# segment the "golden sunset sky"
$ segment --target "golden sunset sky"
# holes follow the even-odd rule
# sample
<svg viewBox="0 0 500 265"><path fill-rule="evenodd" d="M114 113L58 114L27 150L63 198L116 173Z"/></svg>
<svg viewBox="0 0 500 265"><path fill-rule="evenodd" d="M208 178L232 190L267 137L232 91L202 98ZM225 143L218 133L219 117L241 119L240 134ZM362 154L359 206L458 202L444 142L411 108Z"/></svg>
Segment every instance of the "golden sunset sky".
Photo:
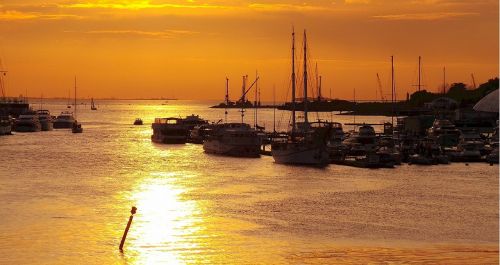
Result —
<svg viewBox="0 0 500 265"><path fill-rule="evenodd" d="M312 64L317 63L323 79L323 90L327 97L331 88L335 98L351 99L355 87L358 98L374 99L377 88L376 72L380 74L386 94L390 92L390 56L395 55L396 80L399 99L416 90L418 55L423 57L423 82L427 90L436 91L443 83L443 66L447 68L447 82L471 83L471 72L475 75L478 85L499 74L499 47L498 0L327 0L303 1L265 0L258 1L240 0L231 1L217 0L54 0L0 0L0 57L7 72L7 92L10 97L24 94L27 88L29 96L64 97L73 85L73 77L77 74L79 93L82 97L112 97L127 98L172 97L184 99L224 99L225 76L230 78L230 95L233 100L241 90L241 75L248 74L252 80L257 69L261 78L262 98L272 100L272 86L276 85L277 101L284 101L289 87L291 34L292 25L297 31L297 46L301 46L303 28L307 30Z"/></svg>

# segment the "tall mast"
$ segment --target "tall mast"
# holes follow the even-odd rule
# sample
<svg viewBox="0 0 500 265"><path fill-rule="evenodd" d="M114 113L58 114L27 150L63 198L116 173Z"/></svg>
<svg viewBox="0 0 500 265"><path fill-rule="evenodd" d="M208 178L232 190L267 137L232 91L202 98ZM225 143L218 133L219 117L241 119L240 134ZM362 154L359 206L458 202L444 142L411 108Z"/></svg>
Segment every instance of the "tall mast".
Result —
<svg viewBox="0 0 500 265"><path fill-rule="evenodd" d="M319 102L320 99L320 87L319 83L318 70L318 65L316 61L315 67L315 71L316 87L317 93L318 97L317 98Z"/></svg>
<svg viewBox="0 0 500 265"><path fill-rule="evenodd" d="M275 134L276 130L276 105L275 92L276 88L274 84L273 86L273 131Z"/></svg>
<svg viewBox="0 0 500 265"><path fill-rule="evenodd" d="M394 110L395 94L394 69L394 56L391 56L391 93L392 109L391 120L391 124L394 125Z"/></svg>
<svg viewBox="0 0 500 265"><path fill-rule="evenodd" d="M308 81L307 64L307 41L306 30L304 30L304 72L303 76L304 86L304 123L307 124L308 124L308 117L307 100L308 102L307 93L308 88L307 85Z"/></svg>
<svg viewBox="0 0 500 265"><path fill-rule="evenodd" d="M7 71L1 70L1 67L0 69L0 88L2 95L2 97L5 101L7 95L5 94L7 94L5 89L4 76L6 75ZM0 67L2 66L0 60Z"/></svg>
<svg viewBox="0 0 500 265"><path fill-rule="evenodd" d="M292 35L292 77L291 75L292 83L292 132L292 138L295 131L296 123L296 117L295 113L296 109L296 104L295 99L296 95L296 83L295 64L295 32L293 28Z"/></svg>
<svg viewBox="0 0 500 265"><path fill-rule="evenodd" d="M241 122L243 125L244 121L245 104L246 102L245 98L247 75L244 75L243 78L242 92L241 103L241 111L240 109L241 115Z"/></svg>
<svg viewBox="0 0 500 265"><path fill-rule="evenodd" d="M446 92L446 69L447 68L443 67L443 96Z"/></svg>
<svg viewBox="0 0 500 265"><path fill-rule="evenodd" d="M77 96L76 89L77 88L76 85L76 77L75 75L74 82L74 102L75 114L75 118L76 120L77 112L77 107L76 100Z"/></svg>
<svg viewBox="0 0 500 265"><path fill-rule="evenodd" d="M258 92L258 79L255 84L255 91L254 108L254 128L257 129L257 120L258 116L257 112L257 108ZM256 73L256 79L258 75L258 74L257 70Z"/></svg>
<svg viewBox="0 0 500 265"><path fill-rule="evenodd" d="M419 56L418 59L419 59L418 70L418 91L422 90L421 89L421 56Z"/></svg>
<svg viewBox="0 0 500 265"><path fill-rule="evenodd" d="M229 97L228 92L229 80L226 76L226 89L225 102L226 100L225 109L225 123L227 123L227 117L228 113L227 108L229 104Z"/></svg>
<svg viewBox="0 0 500 265"><path fill-rule="evenodd" d="M318 97L320 101L322 97L322 77L320 74L319 79L319 88Z"/></svg>

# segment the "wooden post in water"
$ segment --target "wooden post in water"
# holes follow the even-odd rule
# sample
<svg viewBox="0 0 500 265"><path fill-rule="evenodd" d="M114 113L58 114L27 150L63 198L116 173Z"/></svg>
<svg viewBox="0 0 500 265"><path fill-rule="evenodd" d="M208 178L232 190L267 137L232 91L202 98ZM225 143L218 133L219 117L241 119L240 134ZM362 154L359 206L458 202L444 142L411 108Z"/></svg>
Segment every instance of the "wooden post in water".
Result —
<svg viewBox="0 0 500 265"><path fill-rule="evenodd" d="M133 219L134 214L136 213L137 209L136 207L132 207L131 212L131 214L125 230L123 235L121 241L119 248L119 250L123 252L123 246L124 244L129 230Z"/></svg>

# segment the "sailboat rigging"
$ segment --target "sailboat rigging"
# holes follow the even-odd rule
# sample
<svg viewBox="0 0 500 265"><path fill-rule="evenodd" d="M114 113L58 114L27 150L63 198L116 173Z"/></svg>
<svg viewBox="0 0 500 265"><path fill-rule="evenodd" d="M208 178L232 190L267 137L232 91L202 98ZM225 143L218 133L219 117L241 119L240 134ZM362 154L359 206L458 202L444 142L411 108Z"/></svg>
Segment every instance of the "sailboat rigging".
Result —
<svg viewBox="0 0 500 265"><path fill-rule="evenodd" d="M276 163L287 164L298 164L307 165L326 166L329 161L329 156L326 147L326 136L330 128L326 126L312 127L308 120L307 95L308 86L307 57L307 37L305 29L304 31L304 56L303 87L304 121L297 124L295 114L295 52L295 31L292 32L292 77L292 119L291 130L287 139L275 139L271 146L271 153Z"/></svg>

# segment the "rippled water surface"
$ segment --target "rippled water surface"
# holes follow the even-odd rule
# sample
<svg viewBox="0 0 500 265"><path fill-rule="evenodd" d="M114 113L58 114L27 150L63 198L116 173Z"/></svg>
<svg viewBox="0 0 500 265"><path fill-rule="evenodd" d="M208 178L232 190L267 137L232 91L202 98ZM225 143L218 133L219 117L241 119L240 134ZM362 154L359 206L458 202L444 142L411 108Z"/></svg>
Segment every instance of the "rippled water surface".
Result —
<svg viewBox="0 0 500 265"><path fill-rule="evenodd" d="M97 101L99 111L90 111L89 105L81 106L78 116L84 127L84 134L73 134L67 130L33 133L20 133L0 138L0 221L0 264L317 264L342 263L355 264L376 263L451 264L498 264L499 203L498 188L498 167L485 164L459 164L425 167L403 165L394 169L369 170L332 165L324 169L279 165L273 163L272 156L253 159L232 158L205 154L201 145L161 145L150 143L151 122L155 117L184 116L194 113L213 121L223 118L224 110L209 109L210 102L170 101L164 106L162 101ZM118 246L132 206L138 207L123 253L118 252ZM260 124L271 130L273 124L273 110L264 110L259 113ZM50 101L44 106L56 114L66 108L63 102ZM381 117L356 117L357 121L377 123L388 119ZM288 121L287 113L277 112L278 126L284 128ZM344 123L354 121L351 116L332 116L336 120ZM240 117L236 109L229 112L229 120L238 121ZM144 118L145 126L131 126L136 117ZM246 122L253 124L253 111L246 112ZM331 118L328 113L319 118Z"/></svg>

